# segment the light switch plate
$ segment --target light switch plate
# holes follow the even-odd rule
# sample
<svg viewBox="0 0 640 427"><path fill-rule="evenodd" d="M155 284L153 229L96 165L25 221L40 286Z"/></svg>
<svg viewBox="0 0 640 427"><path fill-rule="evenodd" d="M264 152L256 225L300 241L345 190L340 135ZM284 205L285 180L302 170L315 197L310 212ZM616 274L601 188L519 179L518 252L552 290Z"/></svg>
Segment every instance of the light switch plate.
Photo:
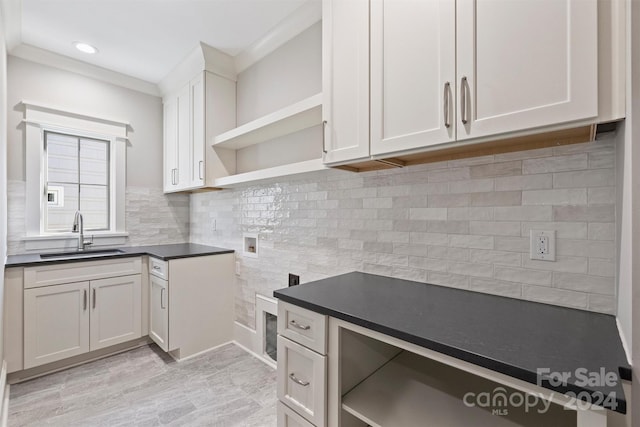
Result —
<svg viewBox="0 0 640 427"><path fill-rule="evenodd" d="M534 260L551 261L556 261L556 245L555 230L530 230L530 259Z"/></svg>

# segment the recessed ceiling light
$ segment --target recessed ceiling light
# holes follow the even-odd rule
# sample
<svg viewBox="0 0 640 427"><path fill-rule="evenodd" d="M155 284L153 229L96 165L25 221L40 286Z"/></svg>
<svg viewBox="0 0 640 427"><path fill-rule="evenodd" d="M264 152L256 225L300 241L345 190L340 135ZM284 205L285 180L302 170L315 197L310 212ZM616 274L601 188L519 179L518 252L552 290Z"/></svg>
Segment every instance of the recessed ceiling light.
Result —
<svg viewBox="0 0 640 427"><path fill-rule="evenodd" d="M84 53L90 54L94 54L98 52L98 49L93 46L86 43L80 42L73 42L73 45L80 51Z"/></svg>

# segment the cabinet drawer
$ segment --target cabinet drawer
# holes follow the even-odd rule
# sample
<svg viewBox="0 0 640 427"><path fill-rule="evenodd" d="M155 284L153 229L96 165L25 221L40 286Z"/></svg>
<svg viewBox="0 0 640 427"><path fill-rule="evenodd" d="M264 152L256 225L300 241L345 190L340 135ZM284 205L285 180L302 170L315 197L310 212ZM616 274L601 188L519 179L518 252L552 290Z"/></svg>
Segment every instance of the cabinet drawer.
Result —
<svg viewBox="0 0 640 427"><path fill-rule="evenodd" d="M24 269L24 287L25 289L99 279L113 277L141 274L142 268L141 257L128 257L107 260L66 263L28 267Z"/></svg>
<svg viewBox="0 0 640 427"><path fill-rule="evenodd" d="M149 257L149 273L153 275L161 278L168 281L168 262L153 257Z"/></svg>
<svg viewBox="0 0 640 427"><path fill-rule="evenodd" d="M281 336L278 336L278 370L277 393L279 400L285 403L317 427L324 427L326 420L326 356L323 356Z"/></svg>
<svg viewBox="0 0 640 427"><path fill-rule="evenodd" d="M283 403L278 401L277 410L277 426L280 427L314 427L314 426L298 414Z"/></svg>
<svg viewBox="0 0 640 427"><path fill-rule="evenodd" d="M326 340L327 316L316 313L279 300L278 307L278 333L321 354L326 354Z"/></svg>

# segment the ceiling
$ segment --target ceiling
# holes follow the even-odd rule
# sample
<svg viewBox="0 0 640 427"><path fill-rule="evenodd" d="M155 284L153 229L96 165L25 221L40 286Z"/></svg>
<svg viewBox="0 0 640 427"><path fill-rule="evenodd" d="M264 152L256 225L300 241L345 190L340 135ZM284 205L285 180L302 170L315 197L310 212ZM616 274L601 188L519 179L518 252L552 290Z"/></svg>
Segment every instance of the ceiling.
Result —
<svg viewBox="0 0 640 427"><path fill-rule="evenodd" d="M201 41L233 56L250 46L295 10L309 0L22 0L21 27L21 42L156 84L188 55ZM99 53L91 55L81 53L71 44L75 41L82 41L98 48Z"/></svg>

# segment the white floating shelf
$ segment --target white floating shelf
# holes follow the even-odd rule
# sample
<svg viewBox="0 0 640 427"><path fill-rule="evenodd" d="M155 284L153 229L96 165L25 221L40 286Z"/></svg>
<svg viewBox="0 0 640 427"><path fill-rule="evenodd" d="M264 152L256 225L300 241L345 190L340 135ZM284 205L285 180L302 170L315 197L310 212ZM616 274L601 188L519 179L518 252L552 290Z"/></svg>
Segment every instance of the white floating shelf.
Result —
<svg viewBox="0 0 640 427"><path fill-rule="evenodd" d="M546 425L575 425L575 412L564 410L557 405L552 405L548 413L538 415L537 408L530 408L528 413L524 412L524 407L515 408L509 407L507 416L492 415L491 408L471 407L464 404L464 397L466 393L492 392L499 384L425 358L409 352L402 352L345 395L342 401L343 409L373 427L458 426L491 427L537 426ZM510 388L504 387L507 398L510 392Z"/></svg>
<svg viewBox="0 0 640 427"><path fill-rule="evenodd" d="M303 173L323 170L327 168L321 159L310 160L269 168L218 178L215 180L214 187L219 188L231 188L242 184L260 181L275 178Z"/></svg>
<svg viewBox="0 0 640 427"><path fill-rule="evenodd" d="M238 149L257 144L304 129L321 124L322 120L322 94L320 93L289 106L219 135L214 138L212 146L233 149Z"/></svg>

